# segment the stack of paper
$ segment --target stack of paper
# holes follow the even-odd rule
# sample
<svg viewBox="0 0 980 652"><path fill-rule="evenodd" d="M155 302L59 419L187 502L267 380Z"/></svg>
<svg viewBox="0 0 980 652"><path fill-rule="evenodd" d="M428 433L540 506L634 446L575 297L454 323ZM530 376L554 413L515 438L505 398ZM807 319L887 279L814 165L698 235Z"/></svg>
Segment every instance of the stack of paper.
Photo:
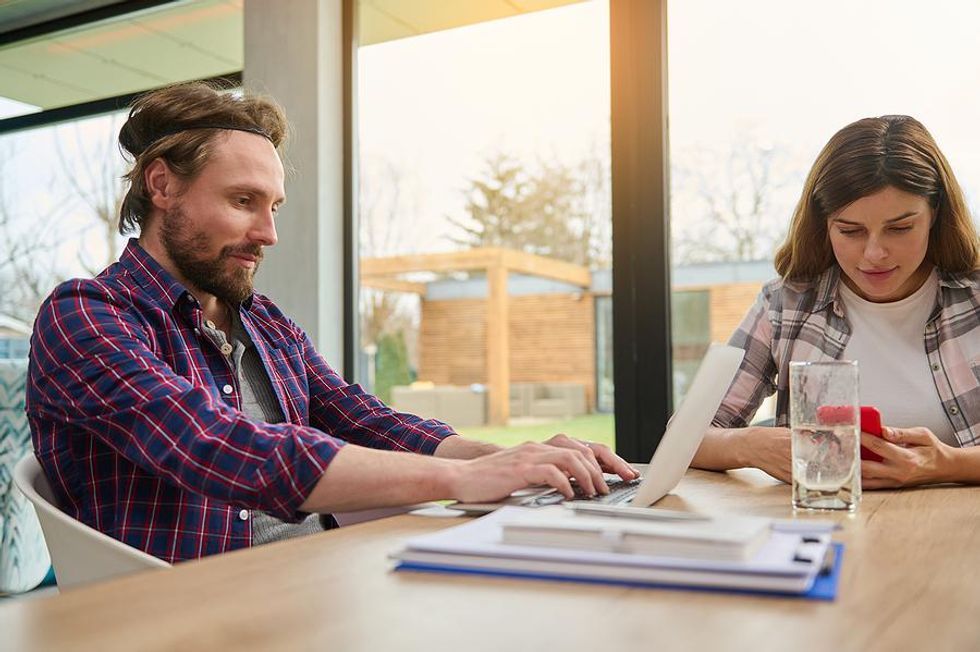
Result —
<svg viewBox="0 0 980 652"><path fill-rule="evenodd" d="M747 561L769 540L771 532L771 520L759 517L737 516L722 516L697 520L659 520L574 514L567 509L539 509L519 514L501 523L503 544L511 544L568 548L642 555L738 561Z"/></svg>
<svg viewBox="0 0 980 652"><path fill-rule="evenodd" d="M533 545L505 542L503 526L508 525L513 540L514 525L521 523L600 518L617 522L626 519L577 516L569 510L557 506L545 508L505 507L489 515L452 528L410 539L402 549L391 556L399 562L396 569L486 574L538 578L565 579L644 586L666 585L793 594L804 594L813 588L831 544L828 531L812 532L785 531L770 527L760 544L749 544L756 550L742 559L727 559L709 556L672 556L563 545L542 545L540 539ZM836 571L828 591L826 586L817 597L832 598L836 587ZM698 521L671 524L678 527L693 525Z"/></svg>

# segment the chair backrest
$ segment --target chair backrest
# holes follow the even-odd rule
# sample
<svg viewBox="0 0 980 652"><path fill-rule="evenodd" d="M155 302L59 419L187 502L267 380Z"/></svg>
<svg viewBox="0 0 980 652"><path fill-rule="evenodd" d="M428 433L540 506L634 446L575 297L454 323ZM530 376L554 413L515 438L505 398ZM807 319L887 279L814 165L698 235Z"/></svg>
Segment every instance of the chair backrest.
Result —
<svg viewBox="0 0 980 652"><path fill-rule="evenodd" d="M62 511L58 506L40 465L33 455L28 455L18 462L14 471L14 483L33 505L37 513L55 572L59 589L63 589L147 569L169 567L168 563L123 543L80 522Z"/></svg>

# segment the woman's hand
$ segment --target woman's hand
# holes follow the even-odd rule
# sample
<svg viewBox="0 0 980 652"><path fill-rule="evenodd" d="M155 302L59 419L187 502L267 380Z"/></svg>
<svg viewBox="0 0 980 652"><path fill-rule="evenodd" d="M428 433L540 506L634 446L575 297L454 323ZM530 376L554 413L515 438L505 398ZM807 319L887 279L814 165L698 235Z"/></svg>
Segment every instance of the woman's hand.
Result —
<svg viewBox="0 0 980 652"><path fill-rule="evenodd" d="M866 460L861 462L862 487L866 489L894 488L953 481L956 449L942 442L928 429L923 427L903 429L884 427L882 431L883 439L865 433L861 433L861 444L884 459L880 462Z"/></svg>
<svg viewBox="0 0 980 652"><path fill-rule="evenodd" d="M790 483L792 478L791 432L788 428L775 427L752 427L744 429L746 437L743 441L746 447L745 460L745 466L752 466L760 469L783 482Z"/></svg>
<svg viewBox="0 0 980 652"><path fill-rule="evenodd" d="M791 440L789 428L749 426L751 427L727 429L713 427L708 429L691 465L696 468L719 471L749 467L756 467L787 483L791 481Z"/></svg>

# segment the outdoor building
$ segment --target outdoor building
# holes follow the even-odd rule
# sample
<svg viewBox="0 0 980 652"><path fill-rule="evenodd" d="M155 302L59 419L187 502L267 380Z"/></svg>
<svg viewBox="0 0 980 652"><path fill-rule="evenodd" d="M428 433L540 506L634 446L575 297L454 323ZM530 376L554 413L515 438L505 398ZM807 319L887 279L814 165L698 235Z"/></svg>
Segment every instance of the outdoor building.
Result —
<svg viewBox="0 0 980 652"><path fill-rule="evenodd" d="M406 365L411 386L393 386L393 406L467 426L493 423L494 414L506 413L508 419L569 419L589 412L612 412L612 377L599 371L611 368L611 275L608 270L588 270L513 251L471 250L464 255L436 255L361 260L362 284L375 290L418 295L420 323L410 350L418 352L410 358L371 359L376 376L388 377L384 364ZM710 342L726 342L765 282L776 276L770 261L683 265L674 269L672 326L674 333L675 392L681 396ZM508 259L526 269L537 268L540 275L511 272L506 277L507 308L494 310L485 266L495 258ZM490 370L500 357L487 337L494 330L506 333L504 370ZM440 271L444 274L428 282L402 280L401 275ZM496 396L488 381L495 373L507 377L507 390ZM475 270L465 278L449 278L445 272ZM507 329L488 324L506 316Z"/></svg>

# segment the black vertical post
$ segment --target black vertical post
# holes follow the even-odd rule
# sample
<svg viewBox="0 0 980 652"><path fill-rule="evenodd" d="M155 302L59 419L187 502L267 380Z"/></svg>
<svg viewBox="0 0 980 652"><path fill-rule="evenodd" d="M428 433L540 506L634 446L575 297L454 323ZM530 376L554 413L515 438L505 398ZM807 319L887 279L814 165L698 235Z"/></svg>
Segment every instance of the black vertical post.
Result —
<svg viewBox="0 0 980 652"><path fill-rule="evenodd" d="M357 54L359 41L357 15L357 0L343 0L342 8L343 20L342 36L343 40L343 95L344 109L343 142L343 186L344 190L343 207L344 304L343 311L343 373L346 380L354 383L356 379L359 332L359 276L358 219L357 211L358 199L358 154L356 146L357 136Z"/></svg>
<svg viewBox="0 0 980 652"><path fill-rule="evenodd" d="M669 203L669 181L667 121L667 0L610 0L612 193L613 229L613 290L616 451L631 462L646 462L658 445L672 407L672 385L670 314Z"/></svg>

